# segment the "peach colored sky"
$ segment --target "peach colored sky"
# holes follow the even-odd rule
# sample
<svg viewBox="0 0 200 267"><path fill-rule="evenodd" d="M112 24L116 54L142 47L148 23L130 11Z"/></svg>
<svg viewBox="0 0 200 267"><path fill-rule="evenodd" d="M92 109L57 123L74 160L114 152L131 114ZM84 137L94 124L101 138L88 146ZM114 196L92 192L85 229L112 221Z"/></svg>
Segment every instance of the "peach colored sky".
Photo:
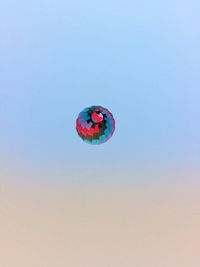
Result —
<svg viewBox="0 0 200 267"><path fill-rule="evenodd" d="M7 267L69 267L130 267L134 266L141 267L200 267L200 261L199 253L200 241L200 188L183 182L178 185L159 186L108 185L97 186L93 185L87 186L74 185L56 186L28 186L28 184L17 183L17 179L11 184L12 178L1 174L0 201L0 210L1 214L0 227L0 266Z"/></svg>

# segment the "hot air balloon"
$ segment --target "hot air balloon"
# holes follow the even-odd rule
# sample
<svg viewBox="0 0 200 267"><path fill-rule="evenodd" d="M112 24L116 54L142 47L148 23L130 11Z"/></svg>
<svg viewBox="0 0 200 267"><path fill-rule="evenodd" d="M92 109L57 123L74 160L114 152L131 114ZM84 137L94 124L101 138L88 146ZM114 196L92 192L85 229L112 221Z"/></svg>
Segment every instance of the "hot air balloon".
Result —
<svg viewBox="0 0 200 267"><path fill-rule="evenodd" d="M98 145L107 142L112 136L115 130L115 121L113 116L111 112L107 109L101 106L94 106L96 105L89 107L84 109L79 115L76 121L76 129L78 134L81 138L84 141L90 144Z"/></svg>

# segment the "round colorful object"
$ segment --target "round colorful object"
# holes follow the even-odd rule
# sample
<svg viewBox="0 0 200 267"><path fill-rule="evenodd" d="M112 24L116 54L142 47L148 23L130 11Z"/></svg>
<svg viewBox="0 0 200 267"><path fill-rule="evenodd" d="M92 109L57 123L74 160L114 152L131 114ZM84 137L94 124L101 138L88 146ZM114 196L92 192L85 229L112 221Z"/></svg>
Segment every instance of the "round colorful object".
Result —
<svg viewBox="0 0 200 267"><path fill-rule="evenodd" d="M84 141L90 144L100 144L104 143L109 140L112 136L115 130L115 121L111 112L107 109L103 107L99 106L90 106L92 107L85 108L79 115L76 121L76 129L78 134L82 139Z"/></svg>

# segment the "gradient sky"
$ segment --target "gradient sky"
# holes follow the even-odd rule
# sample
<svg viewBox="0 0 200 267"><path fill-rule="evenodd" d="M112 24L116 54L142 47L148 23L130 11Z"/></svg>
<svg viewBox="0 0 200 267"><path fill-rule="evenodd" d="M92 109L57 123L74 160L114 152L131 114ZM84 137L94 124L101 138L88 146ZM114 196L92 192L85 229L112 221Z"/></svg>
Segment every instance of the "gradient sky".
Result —
<svg viewBox="0 0 200 267"><path fill-rule="evenodd" d="M0 267L189 267L199 267L200 227L200 86L200 0L154 0L150 1L118 0L86 1L74 0L0 0ZM116 120L116 131L111 141L99 146L92 146L84 143L78 136L75 129L75 121L82 108L95 104L104 106L112 112Z"/></svg>

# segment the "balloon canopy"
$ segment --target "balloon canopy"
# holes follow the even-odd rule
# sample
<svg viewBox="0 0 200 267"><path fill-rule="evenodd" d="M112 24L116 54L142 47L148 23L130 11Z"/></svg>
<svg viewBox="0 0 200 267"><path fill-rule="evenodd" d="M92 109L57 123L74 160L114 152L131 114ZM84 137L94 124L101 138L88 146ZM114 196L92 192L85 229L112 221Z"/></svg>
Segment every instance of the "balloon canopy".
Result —
<svg viewBox="0 0 200 267"><path fill-rule="evenodd" d="M79 115L76 121L76 129L78 134L82 139L84 141L91 144L100 144L104 143L109 140L112 136L115 130L115 121L113 116L111 112L107 109L101 106L90 106L92 107L85 108Z"/></svg>

